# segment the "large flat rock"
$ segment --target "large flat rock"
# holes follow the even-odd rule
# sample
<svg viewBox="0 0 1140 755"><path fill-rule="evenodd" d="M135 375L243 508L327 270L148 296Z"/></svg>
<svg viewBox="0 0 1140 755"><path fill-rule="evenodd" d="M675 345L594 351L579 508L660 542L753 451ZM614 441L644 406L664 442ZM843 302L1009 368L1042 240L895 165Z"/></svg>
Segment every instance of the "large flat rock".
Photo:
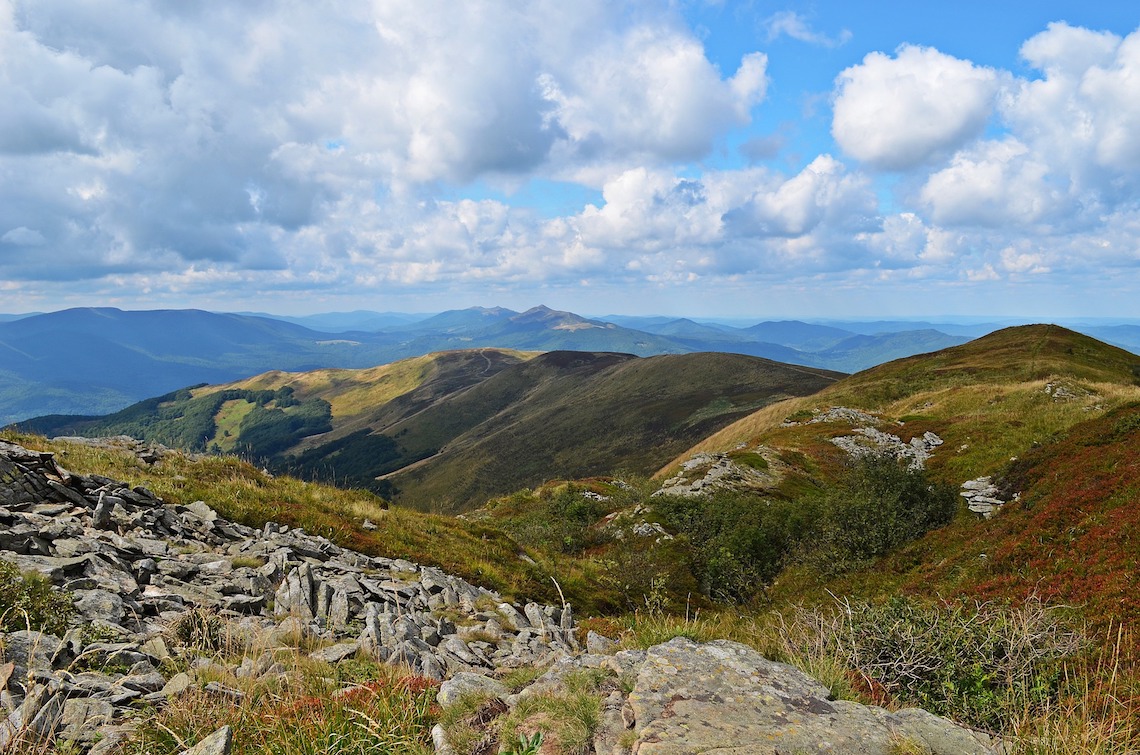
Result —
<svg viewBox="0 0 1140 755"><path fill-rule="evenodd" d="M849 755L889 755L902 738L924 746L933 755L995 755L1003 750L987 736L964 728L920 710L892 712L851 702L830 700L827 688L793 667L769 660L744 645L722 640L700 645L682 637L650 649L629 698L638 739L632 751L638 755L681 755L692 753L727 755L789 755L793 753L845 753Z"/></svg>

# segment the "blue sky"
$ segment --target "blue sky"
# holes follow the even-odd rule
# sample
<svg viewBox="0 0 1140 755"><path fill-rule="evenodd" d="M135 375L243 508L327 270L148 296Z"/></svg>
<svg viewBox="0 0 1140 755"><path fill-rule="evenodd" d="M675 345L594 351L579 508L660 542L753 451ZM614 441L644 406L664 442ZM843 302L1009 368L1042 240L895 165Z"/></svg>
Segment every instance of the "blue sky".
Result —
<svg viewBox="0 0 1140 755"><path fill-rule="evenodd" d="M1032 318L1140 317L1140 11L1124 2L543 2L359 2L182 4L136 0L0 0L0 309L11 312L90 305L258 310L292 314L351 309L426 311L478 305L523 308L542 303L579 312L747 317L884 317L993 315Z"/></svg>

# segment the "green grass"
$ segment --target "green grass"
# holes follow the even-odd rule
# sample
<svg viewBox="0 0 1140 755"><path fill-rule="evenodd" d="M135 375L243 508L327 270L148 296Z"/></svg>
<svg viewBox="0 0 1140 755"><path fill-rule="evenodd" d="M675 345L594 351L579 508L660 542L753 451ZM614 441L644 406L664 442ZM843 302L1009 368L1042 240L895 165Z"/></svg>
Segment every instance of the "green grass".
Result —
<svg viewBox="0 0 1140 755"><path fill-rule="evenodd" d="M536 741L543 743L542 752L574 754L591 752L593 739L601 720L601 702L608 689L616 689L616 679L610 671L592 669L571 672L564 677L562 691L527 696L519 700L515 707L487 720L478 713L491 709L491 699L485 695L474 694L463 697L443 711L441 720L449 740L458 752L472 752L483 742L498 742L503 752L520 754L539 751L531 746Z"/></svg>
<svg viewBox="0 0 1140 755"><path fill-rule="evenodd" d="M691 444L758 407L789 396L813 393L836 379L835 373L774 364L760 359L732 354L686 354L637 359L604 354L549 354L499 374L405 423L394 426L388 431L409 449L447 449L422 465L394 476L392 481L401 491L396 500L424 509L456 512L520 488L535 487L550 479L575 479L624 470L636 474L647 475Z"/></svg>
<svg viewBox="0 0 1140 755"><path fill-rule="evenodd" d="M228 385L199 387L140 403L108 418L83 421L72 430L90 435L127 434L181 448L238 453L278 472L368 489L423 511L454 512L480 507L487 499L556 479L572 479L624 470L644 475L718 428L786 396L810 394L835 381L837 374L809 368L795 368L752 357L729 354L690 354L645 358L610 353L558 352L538 356L501 349L478 349L434 354L364 370L320 370L309 373L273 372Z"/></svg>
<svg viewBox="0 0 1140 755"><path fill-rule="evenodd" d="M22 574L12 563L0 559L0 632L10 632L28 629L62 636L76 612L70 594L56 590L48 579L36 573Z"/></svg>
<svg viewBox="0 0 1140 755"><path fill-rule="evenodd" d="M749 467L758 471L767 471L769 468L769 463L761 454L754 452L744 451L731 453L729 456L733 461L744 466Z"/></svg>
<svg viewBox="0 0 1140 755"><path fill-rule="evenodd" d="M254 406L252 402L242 399L234 399L223 403L215 416L216 431L214 437L210 439L209 444L216 444L223 453L232 453L240 435L241 422Z"/></svg>

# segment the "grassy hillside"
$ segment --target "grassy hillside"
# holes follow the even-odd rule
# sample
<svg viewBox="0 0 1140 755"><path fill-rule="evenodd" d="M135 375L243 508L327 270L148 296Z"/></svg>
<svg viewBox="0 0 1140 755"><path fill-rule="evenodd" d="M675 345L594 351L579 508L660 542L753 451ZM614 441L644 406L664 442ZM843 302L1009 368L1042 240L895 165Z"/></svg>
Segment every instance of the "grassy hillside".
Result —
<svg viewBox="0 0 1140 755"><path fill-rule="evenodd" d="M818 622L833 622L836 606L854 606L848 618L868 610L895 628L873 630L884 641L916 621L932 598L945 600L964 616L1008 606L1049 615L1086 633L1088 656L1066 672L1079 686L1050 682L1065 692L1070 720L1083 722L1067 731L1065 721L1052 721L1043 736L1077 741L1082 728L1106 741L1132 742L1140 715L1140 637L1130 630L1140 621L1137 593L1140 474L1140 357L1063 328L1042 325L1007 329L958 347L893 362L849 377L815 395L767 407L707 438L696 449L725 452L744 442L787 464L781 485L765 494L742 494L737 503L723 494L678 522L691 544L690 558L719 553L757 516L747 512L785 509L784 517L745 542L777 552L732 550L738 565L778 564L761 594L764 603L785 615L797 605L819 606ZM880 431L896 434L905 442L930 430L946 440L927 462L929 481L954 488L977 475L992 475L1006 495L1020 494L989 520L960 509L957 517L914 538L898 540L863 563L835 560L816 534L843 542L844 522L862 522L848 543L867 543L861 535L893 520L881 513L886 497L871 495L872 508L858 502L867 486L850 477L851 463L830 439L851 433L860 420L810 421L836 405L878 414ZM803 523L802 511L826 512L838 500L836 525ZM1129 750L1067 744L1051 752L1124 752ZM717 523L727 504L739 511L731 528ZM963 700L989 684L976 678L977 690L956 692ZM659 508L667 518L675 504ZM705 569L724 569L710 560Z"/></svg>
<svg viewBox="0 0 1140 755"><path fill-rule="evenodd" d="M193 451L239 452L250 458L269 460L288 451L303 450L314 435L335 439L369 426L378 415L388 416L387 424L421 409L426 404L485 379L498 371L534 355L491 348L429 355L361 370L329 369L295 373L275 371L232 383L196 386L149 399L104 417L47 416L21 422L22 429L47 435L77 434L91 436L124 434Z"/></svg>
<svg viewBox="0 0 1140 755"><path fill-rule="evenodd" d="M900 592L924 592L982 600L1023 601L1033 596L1052 604L1064 605L1102 632L1140 625L1140 506L1140 403L1128 403L1099 417L1075 424L1070 430L1030 449L1000 472L998 479L1005 488L1021 493L1018 501L1007 504L998 515L988 520L963 519L893 554L873 572L861 573L828 587L865 595ZM804 585L793 582L783 587L789 597L800 595Z"/></svg>
<svg viewBox="0 0 1140 755"><path fill-rule="evenodd" d="M820 390L840 376L822 370L794 367L740 355L710 353L641 358L627 354L580 352L531 353L488 348L439 353L363 370L319 370L305 373L271 372L233 383L175 391L102 418L47 417L24 423L25 429L45 434L128 435L190 450L236 453L276 471L368 489L423 510L455 511L480 505L489 498L556 478L574 478L623 470L645 475L699 438L771 402Z"/></svg>
<svg viewBox="0 0 1140 755"><path fill-rule="evenodd" d="M1082 421L1140 397L1140 356L1055 325L1035 325L1005 329L963 345L899 360L857 373L810 397L767 407L721 430L679 456L660 473L665 474L695 451L723 451L742 443L761 443L800 451L826 463L842 457L828 439L852 431L848 423L797 424L785 427L785 420L809 420L812 411L842 406L879 413L884 421L896 425L885 429L906 441L932 430L946 441L928 464L935 477L956 484L980 475L996 472L1012 457Z"/></svg>
<svg viewBox="0 0 1140 755"><path fill-rule="evenodd" d="M618 471L646 474L696 439L748 412L788 396L810 394L839 378L835 373L774 363L757 358L728 354L667 355L639 360L627 355L553 352L501 373L468 391L388 430L403 446L440 450L421 464L390 478L401 492L397 500L419 507L454 511L522 487L531 487L547 479L570 479Z"/></svg>

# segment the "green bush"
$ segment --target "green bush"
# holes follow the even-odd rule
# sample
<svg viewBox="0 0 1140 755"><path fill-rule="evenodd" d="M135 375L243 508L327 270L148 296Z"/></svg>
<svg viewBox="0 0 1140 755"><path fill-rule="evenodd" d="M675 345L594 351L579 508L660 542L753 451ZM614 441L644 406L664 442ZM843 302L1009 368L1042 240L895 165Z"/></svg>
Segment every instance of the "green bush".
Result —
<svg viewBox="0 0 1140 755"><path fill-rule="evenodd" d="M688 547L693 568L703 593L719 601L744 602L754 599L793 559L809 564L825 575L854 569L952 520L959 505L955 489L930 482L923 470L911 469L890 456L873 456L853 461L841 478L821 494L814 491L794 500L737 492L720 492L704 497L663 496L652 504L664 522Z"/></svg>
<svg viewBox="0 0 1140 755"><path fill-rule="evenodd" d="M871 455L854 461L839 481L825 492L818 504L816 523L817 531L802 551L805 559L827 575L842 572L862 565L951 521L959 508L958 495L950 485L930 482L924 470L911 468L890 455Z"/></svg>
<svg viewBox="0 0 1140 755"><path fill-rule="evenodd" d="M743 601L751 599L763 585L775 578L808 530L811 512L798 503L735 492L722 492L706 497L661 496L653 505L668 527L682 534L689 544L694 572L704 593L716 600Z"/></svg>
<svg viewBox="0 0 1140 755"><path fill-rule="evenodd" d="M0 630L7 632L29 629L60 635L66 632L69 622L75 611L71 595L57 590L49 580L37 574L23 574L10 562L0 560Z"/></svg>

